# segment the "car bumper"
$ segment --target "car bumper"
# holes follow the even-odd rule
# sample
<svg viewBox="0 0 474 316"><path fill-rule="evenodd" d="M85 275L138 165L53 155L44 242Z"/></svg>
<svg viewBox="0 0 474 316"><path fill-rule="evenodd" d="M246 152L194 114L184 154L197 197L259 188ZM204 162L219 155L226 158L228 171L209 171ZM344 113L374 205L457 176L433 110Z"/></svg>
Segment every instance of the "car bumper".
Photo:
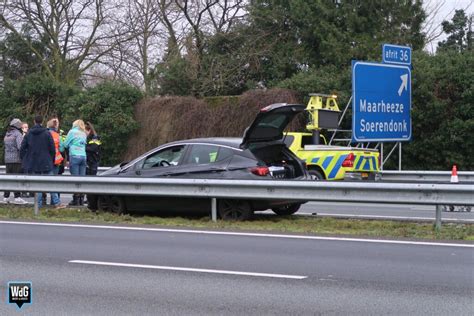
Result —
<svg viewBox="0 0 474 316"><path fill-rule="evenodd" d="M346 172L344 178L345 181L380 181L381 179L381 173L377 172Z"/></svg>

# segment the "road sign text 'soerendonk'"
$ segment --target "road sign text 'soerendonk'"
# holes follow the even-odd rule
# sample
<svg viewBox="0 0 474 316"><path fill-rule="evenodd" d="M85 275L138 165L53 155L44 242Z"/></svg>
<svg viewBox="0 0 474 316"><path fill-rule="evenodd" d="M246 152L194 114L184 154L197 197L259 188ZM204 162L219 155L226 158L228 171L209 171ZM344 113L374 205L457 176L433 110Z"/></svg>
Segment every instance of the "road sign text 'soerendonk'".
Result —
<svg viewBox="0 0 474 316"><path fill-rule="evenodd" d="M409 67L401 65L397 65L362 62L354 62L352 66L353 120L353 141L360 142L382 141L386 142L395 141L409 141L411 137L411 72Z"/></svg>

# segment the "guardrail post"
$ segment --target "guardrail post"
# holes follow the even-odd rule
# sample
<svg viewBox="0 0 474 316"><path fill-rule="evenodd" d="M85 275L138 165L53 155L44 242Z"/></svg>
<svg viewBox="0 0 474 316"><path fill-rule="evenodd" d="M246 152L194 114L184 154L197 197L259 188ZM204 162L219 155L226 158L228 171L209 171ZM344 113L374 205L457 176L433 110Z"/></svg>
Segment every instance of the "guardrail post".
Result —
<svg viewBox="0 0 474 316"><path fill-rule="evenodd" d="M36 192L34 195L34 215L37 216L39 215L39 207L38 202L39 198L39 194L42 194Z"/></svg>
<svg viewBox="0 0 474 316"><path fill-rule="evenodd" d="M402 169L402 142L399 142L399 171L403 170Z"/></svg>
<svg viewBox="0 0 474 316"><path fill-rule="evenodd" d="M442 206L440 205L436 205L436 212L435 229L437 230L441 229L442 222L441 218Z"/></svg>
<svg viewBox="0 0 474 316"><path fill-rule="evenodd" d="M216 222L217 220L217 203L216 198L212 198L211 201L211 217L213 222Z"/></svg>

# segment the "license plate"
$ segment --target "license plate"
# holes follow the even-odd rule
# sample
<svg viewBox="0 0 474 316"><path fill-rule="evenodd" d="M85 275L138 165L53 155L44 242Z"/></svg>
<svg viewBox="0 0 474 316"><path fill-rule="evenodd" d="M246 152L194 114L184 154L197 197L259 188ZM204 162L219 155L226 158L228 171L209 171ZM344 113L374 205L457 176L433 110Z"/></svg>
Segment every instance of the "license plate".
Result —
<svg viewBox="0 0 474 316"><path fill-rule="evenodd" d="M367 173L361 173L362 178L368 178L369 176L369 174Z"/></svg>

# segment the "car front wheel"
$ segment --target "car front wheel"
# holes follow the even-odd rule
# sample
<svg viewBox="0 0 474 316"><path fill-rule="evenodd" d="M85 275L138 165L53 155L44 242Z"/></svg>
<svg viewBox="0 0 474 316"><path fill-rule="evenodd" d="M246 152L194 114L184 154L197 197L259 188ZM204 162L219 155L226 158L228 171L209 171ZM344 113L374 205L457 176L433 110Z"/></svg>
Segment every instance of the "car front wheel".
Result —
<svg viewBox="0 0 474 316"><path fill-rule="evenodd" d="M87 197L87 205L88 209L93 210L91 211L96 211L98 208L98 199L96 195L92 195L88 194Z"/></svg>
<svg viewBox="0 0 474 316"><path fill-rule="evenodd" d="M115 213L120 214L121 214L126 212L126 208L125 201L122 197L116 196L112 196L110 200L110 210Z"/></svg>
<svg viewBox="0 0 474 316"><path fill-rule="evenodd" d="M109 211L111 210L110 206L111 206L110 200L111 200L110 196L109 196L102 195L97 198L97 208L102 211Z"/></svg>

